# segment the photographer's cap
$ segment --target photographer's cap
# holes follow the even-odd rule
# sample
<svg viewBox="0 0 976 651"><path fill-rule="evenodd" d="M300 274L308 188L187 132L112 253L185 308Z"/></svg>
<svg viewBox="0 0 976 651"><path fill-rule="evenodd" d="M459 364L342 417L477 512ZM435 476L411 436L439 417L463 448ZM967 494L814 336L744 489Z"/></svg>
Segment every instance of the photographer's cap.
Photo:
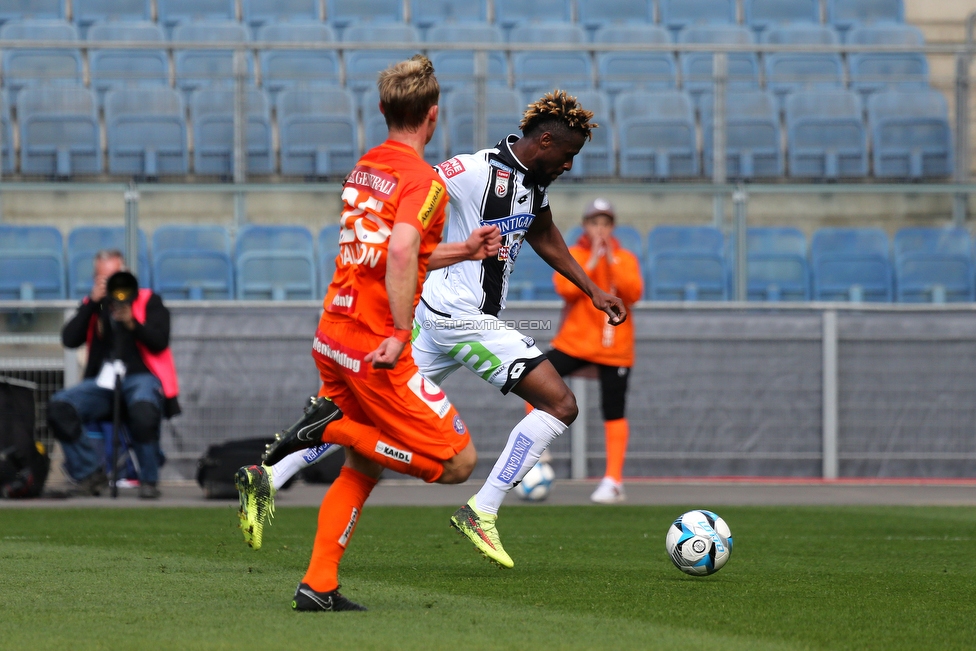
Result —
<svg viewBox="0 0 976 651"><path fill-rule="evenodd" d="M119 271L108 278L106 285L106 291L109 298L114 301L119 302L130 302L134 301L138 294L139 288L138 282L135 276L127 271Z"/></svg>
<svg viewBox="0 0 976 651"><path fill-rule="evenodd" d="M603 198L595 198L588 206L584 214L584 220L600 215L604 215L610 218L611 222L615 221L615 214L613 206L609 201Z"/></svg>

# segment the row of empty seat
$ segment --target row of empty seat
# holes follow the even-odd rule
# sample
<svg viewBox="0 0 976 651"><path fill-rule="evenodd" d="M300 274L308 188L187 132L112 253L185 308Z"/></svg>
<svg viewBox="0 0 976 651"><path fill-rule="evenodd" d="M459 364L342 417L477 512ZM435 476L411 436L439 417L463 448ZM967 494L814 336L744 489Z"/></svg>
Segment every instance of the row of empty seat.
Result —
<svg viewBox="0 0 976 651"><path fill-rule="evenodd" d="M976 273L972 239L968 230L952 228L906 228L897 233L892 242L881 229L829 228L815 232L809 246L803 233L793 228L749 228L747 235L748 300L766 301L971 302L976 300ZM233 243L226 229L219 226L166 226L153 232L151 260L147 237L140 230L138 272L142 285L149 286L166 299L251 300L313 299L322 296L332 276L338 250L339 226L325 226L315 238L304 226L247 226L241 229ZM82 227L70 232L66 248L59 230L50 226L0 226L0 300L35 300L84 297L91 291L92 258L99 249L124 247L124 228ZM641 259L645 276L645 298L652 300L728 300L733 294L732 278L733 256L729 242L720 230L711 227L663 226L652 229L646 238L631 226L617 226L617 240ZM522 247L510 285L510 300L542 300L558 298L552 284L552 271L530 247ZM565 235L571 245L580 235L579 226Z"/></svg>

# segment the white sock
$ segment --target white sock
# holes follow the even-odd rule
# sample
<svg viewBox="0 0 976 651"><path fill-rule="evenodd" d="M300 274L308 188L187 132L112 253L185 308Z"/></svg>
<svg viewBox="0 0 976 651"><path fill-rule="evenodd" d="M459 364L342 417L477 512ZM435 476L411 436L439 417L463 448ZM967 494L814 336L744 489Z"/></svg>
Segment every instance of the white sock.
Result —
<svg viewBox="0 0 976 651"><path fill-rule="evenodd" d="M486 482L477 494L475 503L478 511L490 514L497 514L506 494L519 482L538 461L541 455L548 447L568 426L550 414L535 408L520 421L512 431L503 452L492 469Z"/></svg>
<svg viewBox="0 0 976 651"><path fill-rule="evenodd" d="M327 443L304 450L297 451L285 457L271 467L272 471L270 478L273 490L277 491L281 487L296 474L303 469L321 460L341 447L335 444Z"/></svg>

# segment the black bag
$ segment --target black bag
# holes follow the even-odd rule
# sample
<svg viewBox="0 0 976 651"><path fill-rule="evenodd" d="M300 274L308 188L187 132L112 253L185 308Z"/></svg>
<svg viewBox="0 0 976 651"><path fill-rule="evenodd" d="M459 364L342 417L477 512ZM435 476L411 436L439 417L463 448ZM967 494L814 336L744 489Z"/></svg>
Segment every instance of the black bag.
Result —
<svg viewBox="0 0 976 651"><path fill-rule="evenodd" d="M40 495L48 474L50 462L44 446L34 441L35 416L34 393L37 387L32 383L0 376L0 496L12 498L36 497Z"/></svg>
<svg viewBox="0 0 976 651"><path fill-rule="evenodd" d="M260 464L267 445L274 440L269 438L254 438L250 439L233 440L210 446L203 457L198 461L197 482L204 491L206 497L212 499L235 499L239 496L234 483L235 474L243 466ZM293 479L283 485L282 490L290 487Z"/></svg>

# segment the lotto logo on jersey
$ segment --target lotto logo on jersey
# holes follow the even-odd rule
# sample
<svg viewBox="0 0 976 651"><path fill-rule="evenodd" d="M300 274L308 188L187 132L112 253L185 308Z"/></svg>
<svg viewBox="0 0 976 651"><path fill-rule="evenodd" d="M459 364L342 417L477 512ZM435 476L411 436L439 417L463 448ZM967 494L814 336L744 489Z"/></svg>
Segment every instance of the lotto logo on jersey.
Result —
<svg viewBox="0 0 976 651"><path fill-rule="evenodd" d="M456 157L440 163L437 167L445 178L449 179L464 172L465 168L460 160Z"/></svg>
<svg viewBox="0 0 976 651"><path fill-rule="evenodd" d="M439 418L443 418L450 410L451 404L443 390L430 380L424 377L418 372L408 382L408 386L412 392L420 398Z"/></svg>

